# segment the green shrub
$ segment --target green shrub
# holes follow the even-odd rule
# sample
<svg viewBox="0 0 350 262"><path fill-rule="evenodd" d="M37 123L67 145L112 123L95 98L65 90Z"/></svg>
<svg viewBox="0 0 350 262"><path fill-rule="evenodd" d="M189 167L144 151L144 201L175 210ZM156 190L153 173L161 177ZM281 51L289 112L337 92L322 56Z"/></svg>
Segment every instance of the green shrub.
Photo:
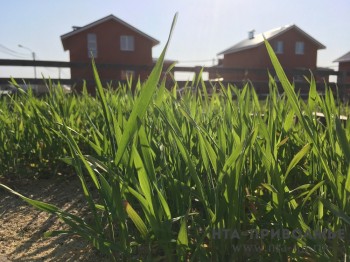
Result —
<svg viewBox="0 0 350 262"><path fill-rule="evenodd" d="M176 85L169 92L165 87L165 81L159 81L168 42L162 54L147 82L138 85L136 95L131 95L130 87L122 86L115 90L103 90L93 63L98 97L66 95L55 89L45 99L37 99L30 94L8 100L1 105L1 125L6 128L0 129L1 160L14 159L13 163L2 161L5 171L21 162L25 165L60 160L73 167L80 180L91 216L89 220L63 211L53 205L29 199L4 185L0 185L37 208L58 215L70 228L66 231L45 233L51 235L66 233L78 235L90 241L92 245L115 260L133 260L254 261L299 261L303 259L339 261L350 255L349 241L350 209L350 125L339 120L340 108L336 106L332 92L327 87L324 99L317 94L314 80L311 75L309 99L305 102L296 95L267 41L266 46L284 91L279 96L274 79L270 78L270 94L262 106L253 87L247 84L241 91L233 86L216 85L210 97L200 76L193 81L194 92L190 89L179 97ZM336 232L344 232L345 237L334 238L334 234L313 238L306 235L327 229ZM305 237L289 237L277 234L296 230ZM325 116L326 126L319 121L313 112L322 112ZM98 198L92 196L90 181Z"/></svg>

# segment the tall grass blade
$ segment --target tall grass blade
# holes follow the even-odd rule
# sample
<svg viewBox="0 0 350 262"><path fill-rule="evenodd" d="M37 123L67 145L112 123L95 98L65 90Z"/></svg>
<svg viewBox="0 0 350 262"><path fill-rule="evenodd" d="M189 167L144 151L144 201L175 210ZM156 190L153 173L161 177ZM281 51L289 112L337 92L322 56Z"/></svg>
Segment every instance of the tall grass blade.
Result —
<svg viewBox="0 0 350 262"><path fill-rule="evenodd" d="M141 119L145 114L149 104L150 104L153 95L157 87L158 82L162 71L164 58L174 29L177 17L177 13L173 20L169 36L166 44L157 62L148 79L144 85L139 96L136 101L127 123L119 144L115 159L117 165L120 161L126 148L130 141L132 136L136 130L137 126L137 119Z"/></svg>

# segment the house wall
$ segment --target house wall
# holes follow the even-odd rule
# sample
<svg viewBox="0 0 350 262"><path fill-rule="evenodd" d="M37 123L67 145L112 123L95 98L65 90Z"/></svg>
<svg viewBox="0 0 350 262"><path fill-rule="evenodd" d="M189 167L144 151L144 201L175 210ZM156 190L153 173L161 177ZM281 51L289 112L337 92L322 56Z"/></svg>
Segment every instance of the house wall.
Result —
<svg viewBox="0 0 350 262"><path fill-rule="evenodd" d="M247 79L254 81L264 81L268 80L267 72L268 68L273 73L273 67L264 44L260 44L259 46L236 52L235 53L225 54L222 63L224 68L235 68L244 69L244 72L227 73L221 74L224 79L230 81L238 81ZM283 41L283 54L277 54L278 59L285 70L288 71L295 69L308 69L315 70L317 67L317 45L297 30L292 29L270 40L270 43L272 47L276 46L277 41ZM297 41L304 42L304 55L295 54L295 45ZM287 75L291 81L293 78L299 78L302 76L293 76L291 72ZM261 70L259 71L253 72L256 70Z"/></svg>
<svg viewBox="0 0 350 262"><path fill-rule="evenodd" d="M261 45L254 48L243 50L242 51L228 54L225 54L222 62L223 68L227 68L238 69L231 72L225 72L220 75L225 79L223 80L234 81L240 81L248 79L258 81L265 81L267 78L267 70L269 66L268 54L267 54L265 46ZM256 71L259 70L259 72Z"/></svg>
<svg viewBox="0 0 350 262"><path fill-rule="evenodd" d="M348 62L340 62L339 65L339 72L341 72L345 75L340 77L342 78L340 79L339 79L342 83L343 84L350 84L350 61L346 61Z"/></svg>
<svg viewBox="0 0 350 262"><path fill-rule="evenodd" d="M312 41L297 30L290 30L285 33L279 36L272 40L270 44L274 47L277 41L283 41L284 45L284 53L277 55L282 66L287 69L301 68L314 70L317 66L317 45ZM297 41L304 42L304 54L295 54L295 45Z"/></svg>
<svg viewBox="0 0 350 262"><path fill-rule="evenodd" d="M91 63L91 59L88 55L87 36L90 32L96 34L97 42L97 56L94 61L97 63L106 63L132 65L141 65L152 66L153 62L152 57L152 52L153 42L146 37L134 31L128 27L113 20L109 20L67 38L62 41L65 48L70 51L70 62L76 62ZM101 80L121 80L122 69L104 67L106 68L98 68L98 70ZM71 79L79 79L92 80L93 78L91 65L89 68L85 68L73 67L71 70ZM120 51L120 36L123 35L134 36L134 51ZM135 70L135 77L141 76L140 77L142 81L148 76L149 72L148 70Z"/></svg>

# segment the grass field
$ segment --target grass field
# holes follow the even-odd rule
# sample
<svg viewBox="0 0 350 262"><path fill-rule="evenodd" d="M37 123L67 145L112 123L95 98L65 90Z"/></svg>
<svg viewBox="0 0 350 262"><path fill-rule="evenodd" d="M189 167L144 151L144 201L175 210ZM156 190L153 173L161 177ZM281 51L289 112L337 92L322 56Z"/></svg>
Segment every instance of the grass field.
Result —
<svg viewBox="0 0 350 262"><path fill-rule="evenodd" d="M218 85L210 97L200 76L190 84L196 89L178 96L176 82L171 90L166 89L161 73L165 50L146 83L138 83L135 91L131 91L131 83L114 88L102 88L96 69L94 69L98 96L92 97L85 92L81 95L64 94L61 88L50 86L51 92L40 100L27 91L2 100L0 106L0 172L7 176L51 176L59 172L67 172L80 178L87 205L91 211L89 217L82 217L64 212L52 205L29 199L1 184L2 188L16 194L35 207L57 215L70 226L70 231L46 233L46 235L67 234L79 235L113 260L176 261L345 261L350 255L349 235L350 219L350 121L340 121L338 115L349 112L326 86L324 98L317 94L314 79L310 76L310 93L307 101L301 100L294 91L294 87L289 83L270 46L265 43L284 91L280 95L272 76L269 83L270 94L264 102L259 101L253 87L249 85L240 90L232 86ZM313 112L322 112L326 121L322 124Z"/></svg>

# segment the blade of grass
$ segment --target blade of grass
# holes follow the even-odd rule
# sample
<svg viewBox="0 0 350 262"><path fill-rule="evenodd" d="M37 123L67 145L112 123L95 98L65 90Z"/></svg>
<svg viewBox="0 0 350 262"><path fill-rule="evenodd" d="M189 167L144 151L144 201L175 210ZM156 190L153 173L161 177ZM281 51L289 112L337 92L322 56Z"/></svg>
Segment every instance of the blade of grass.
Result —
<svg viewBox="0 0 350 262"><path fill-rule="evenodd" d="M153 95L157 87L158 82L161 75L164 60L165 56L175 25L177 17L177 13L173 20L173 21L168 39L166 44L157 62L148 79L144 85L139 96L136 101L133 109L127 123L125 128L116 153L115 159L115 163L118 165L121 159L126 148L130 141L132 136L136 130L137 126L137 119L142 119L145 114L150 103Z"/></svg>

